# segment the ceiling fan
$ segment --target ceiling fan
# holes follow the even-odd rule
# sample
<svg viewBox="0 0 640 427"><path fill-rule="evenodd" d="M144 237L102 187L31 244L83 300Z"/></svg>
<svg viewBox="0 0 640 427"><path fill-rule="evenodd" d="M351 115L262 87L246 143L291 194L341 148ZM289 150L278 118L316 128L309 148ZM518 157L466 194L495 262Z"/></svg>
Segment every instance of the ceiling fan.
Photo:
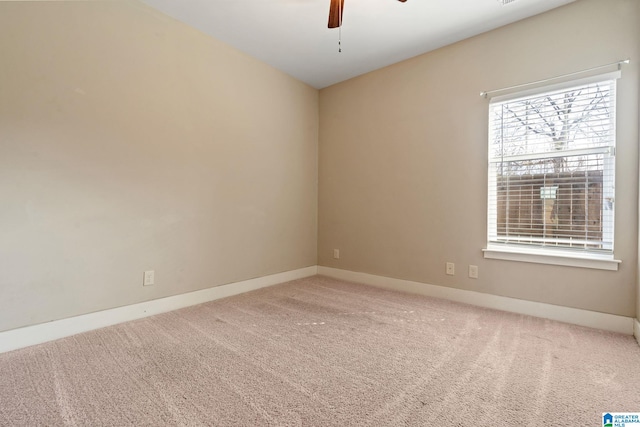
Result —
<svg viewBox="0 0 640 427"><path fill-rule="evenodd" d="M328 24L328 28L334 28L341 27L344 5L344 0L330 0L330 6ZM401 2L405 2L408 0L397 0Z"/></svg>

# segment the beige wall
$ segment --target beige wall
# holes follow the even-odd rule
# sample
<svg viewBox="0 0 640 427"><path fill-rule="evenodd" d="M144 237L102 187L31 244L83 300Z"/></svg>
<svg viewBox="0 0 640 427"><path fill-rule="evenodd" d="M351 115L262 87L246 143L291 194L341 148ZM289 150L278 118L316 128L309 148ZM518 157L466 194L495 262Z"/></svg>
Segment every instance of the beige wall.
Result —
<svg viewBox="0 0 640 427"><path fill-rule="evenodd" d="M136 2L1 2L0 7L0 331L27 325L200 289L316 264L318 91L278 71ZM142 288L142 273L150 268L156 271L156 286Z"/></svg>
<svg viewBox="0 0 640 427"><path fill-rule="evenodd" d="M636 0L580 0L575 3L322 90L320 94L319 215L318 257L320 265L529 300L629 316L636 312L638 209L638 91L640 2ZM500 88L580 70L630 57L632 63L624 68L618 87L618 132L616 230L616 257L623 261L618 272L483 259L482 250L486 242L487 121L488 102L479 96L480 91ZM467 278L467 265L479 265L479 280ZM445 276L445 261L456 262L456 276ZM332 259L332 248L340 248L340 260Z"/></svg>
<svg viewBox="0 0 640 427"><path fill-rule="evenodd" d="M636 0L580 0L573 4L320 91L319 109L317 91L137 2L0 2L0 331L185 292L316 264L622 315L640 315L640 283L637 278L638 194L638 110L640 47L640 3ZM624 261L618 273L482 259L481 248L485 245L487 104L477 92L578 70L628 57L632 60L619 83L616 256ZM156 270L156 286L141 287L143 270ZM468 263L480 266L479 280L465 278ZM320 137L320 194L316 193L318 133ZM444 262L457 262L457 276L444 275ZM331 259L332 248L341 249L341 260Z"/></svg>

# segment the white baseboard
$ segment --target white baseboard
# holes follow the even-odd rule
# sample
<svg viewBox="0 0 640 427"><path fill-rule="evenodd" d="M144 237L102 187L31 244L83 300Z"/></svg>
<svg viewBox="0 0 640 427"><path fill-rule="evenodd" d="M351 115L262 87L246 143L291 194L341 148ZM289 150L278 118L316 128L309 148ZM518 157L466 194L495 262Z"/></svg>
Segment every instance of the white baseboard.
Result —
<svg viewBox="0 0 640 427"><path fill-rule="evenodd" d="M378 287L445 299L490 308L556 320L635 336L640 346L640 321L633 318L499 296L470 291L427 284L320 266L312 266L304 268L164 298L26 327L0 332L0 353L18 349L101 328L239 294L285 282L319 274Z"/></svg>
<svg viewBox="0 0 640 427"><path fill-rule="evenodd" d="M318 274L388 289L401 291L450 300L488 308L528 315L605 330L631 335L634 333L634 318L616 315L523 300L459 289L379 276L327 267L318 266ZM640 326L636 319L636 337L640 336Z"/></svg>
<svg viewBox="0 0 640 427"><path fill-rule="evenodd" d="M640 319L635 319L634 322L634 335L639 345L640 345Z"/></svg>
<svg viewBox="0 0 640 427"><path fill-rule="evenodd" d="M235 295L285 282L315 275L317 274L317 266L308 267L234 283L164 298L130 305L26 327L0 332L0 353L46 342L92 330L154 315L202 303Z"/></svg>

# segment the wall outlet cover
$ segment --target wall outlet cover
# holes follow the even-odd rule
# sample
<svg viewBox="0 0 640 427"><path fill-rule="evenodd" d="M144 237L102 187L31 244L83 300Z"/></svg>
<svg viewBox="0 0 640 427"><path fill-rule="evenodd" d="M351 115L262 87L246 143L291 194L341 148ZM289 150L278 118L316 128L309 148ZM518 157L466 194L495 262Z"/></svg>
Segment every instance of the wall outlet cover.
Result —
<svg viewBox="0 0 640 427"><path fill-rule="evenodd" d="M154 285L155 281L155 274L154 270L149 270L144 272L143 285L144 286L149 286Z"/></svg>

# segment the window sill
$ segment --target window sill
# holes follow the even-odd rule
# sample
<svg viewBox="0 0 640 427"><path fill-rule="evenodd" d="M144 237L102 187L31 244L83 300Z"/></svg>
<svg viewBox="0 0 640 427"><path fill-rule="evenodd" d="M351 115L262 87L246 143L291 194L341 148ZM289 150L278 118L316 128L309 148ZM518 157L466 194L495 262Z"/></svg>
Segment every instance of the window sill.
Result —
<svg viewBox="0 0 640 427"><path fill-rule="evenodd" d="M494 259L523 262L544 264L596 269L604 270L617 271L621 261L607 255L590 255L586 254L582 255L569 252L528 249L527 250L503 247L490 247L483 249L485 259Z"/></svg>

